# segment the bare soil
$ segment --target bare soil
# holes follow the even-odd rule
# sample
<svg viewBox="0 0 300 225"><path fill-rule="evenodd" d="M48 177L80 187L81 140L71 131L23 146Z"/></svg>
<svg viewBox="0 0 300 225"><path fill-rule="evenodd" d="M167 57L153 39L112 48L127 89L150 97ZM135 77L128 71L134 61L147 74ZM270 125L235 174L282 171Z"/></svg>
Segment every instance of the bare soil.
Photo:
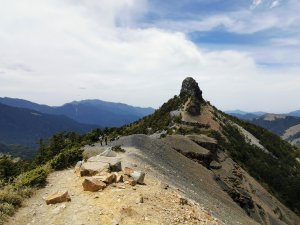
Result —
<svg viewBox="0 0 300 225"><path fill-rule="evenodd" d="M72 169L51 173L48 179L48 185L44 188L37 191L34 196L26 201L23 206L7 224L12 225L38 225L43 224L52 225L74 225L127 224L143 225L152 224L220 224L217 220L211 216L209 212L189 200L187 204L181 206L180 202L181 193L177 190L172 188L163 189L164 185L157 179L147 173L145 180L145 185L138 185L134 187L123 183L119 183L109 186L102 191L96 192L84 192L82 186L82 182L84 178L76 176ZM62 189L67 189L71 197L71 202L62 203L54 205L46 205L43 197ZM142 197L144 203L138 203Z"/></svg>

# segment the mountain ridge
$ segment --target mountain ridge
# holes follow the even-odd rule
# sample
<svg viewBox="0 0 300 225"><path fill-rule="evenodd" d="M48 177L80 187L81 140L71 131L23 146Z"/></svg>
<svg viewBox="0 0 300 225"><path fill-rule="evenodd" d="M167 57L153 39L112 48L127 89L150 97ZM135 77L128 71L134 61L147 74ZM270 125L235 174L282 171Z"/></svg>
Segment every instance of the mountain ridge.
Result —
<svg viewBox="0 0 300 225"><path fill-rule="evenodd" d="M80 123L96 125L103 127L118 127L135 121L139 119L144 116L151 114L155 110L150 107L147 108L132 106L122 103L116 103L104 101L96 99L90 99L66 103L60 106L51 106L40 104L35 103L27 100L4 97L5 98L0 98L0 103L16 107L26 108L35 110L43 113L55 115L64 115Z"/></svg>
<svg viewBox="0 0 300 225"><path fill-rule="evenodd" d="M249 217L262 224L296 224L300 222L300 218L286 207L278 203L281 201L299 213L300 205L297 189L300 185L300 166L297 160L300 155L299 150L265 129L225 114L199 96L192 93L200 93L196 90L186 95L175 96L164 104L152 114L132 124L113 131L113 134L125 136L140 133L162 139L162 145L168 144L173 150L198 163L213 173L215 180L232 199L238 205L244 210ZM145 139L140 139L130 143L119 141L118 144L124 144L142 149ZM209 137L215 139L217 144L206 142ZM191 87L197 82L190 78L186 79L192 80ZM171 137L172 142L164 142ZM203 139L202 135L208 137ZM270 196L265 198L261 196ZM196 147L198 145L202 148Z"/></svg>

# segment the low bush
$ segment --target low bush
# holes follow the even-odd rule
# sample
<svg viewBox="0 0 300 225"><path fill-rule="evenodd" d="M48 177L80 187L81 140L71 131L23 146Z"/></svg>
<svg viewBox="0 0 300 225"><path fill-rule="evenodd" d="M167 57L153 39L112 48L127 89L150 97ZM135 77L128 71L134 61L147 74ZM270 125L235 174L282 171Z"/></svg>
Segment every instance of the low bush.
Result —
<svg viewBox="0 0 300 225"><path fill-rule="evenodd" d="M0 211L3 216L6 215L11 216L13 215L15 211L15 207L11 204L6 202L2 203L0 203ZM1 218L0 220L1 222Z"/></svg>
<svg viewBox="0 0 300 225"><path fill-rule="evenodd" d="M45 185L47 176L48 175L48 171L47 171L42 167L38 167L25 173L20 176L20 183L18 184L19 186L36 187L41 187Z"/></svg>
<svg viewBox="0 0 300 225"><path fill-rule="evenodd" d="M14 189L9 187L10 188L6 188L0 191L0 203L4 205L6 203L11 205L16 208L20 207L22 202L22 196L20 196L16 191L15 193Z"/></svg>
<svg viewBox="0 0 300 225"><path fill-rule="evenodd" d="M74 148L68 149L67 149L63 151L57 155L50 161L50 165L52 169L57 170L65 169L66 168L73 165L77 162L82 160L83 156L82 155L83 151L81 148L75 147Z"/></svg>

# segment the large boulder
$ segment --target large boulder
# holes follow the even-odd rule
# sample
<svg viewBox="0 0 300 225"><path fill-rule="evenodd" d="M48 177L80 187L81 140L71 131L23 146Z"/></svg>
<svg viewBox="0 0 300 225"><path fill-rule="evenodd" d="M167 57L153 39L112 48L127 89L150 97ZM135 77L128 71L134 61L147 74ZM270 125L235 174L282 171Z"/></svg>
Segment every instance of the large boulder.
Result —
<svg viewBox="0 0 300 225"><path fill-rule="evenodd" d="M110 168L110 167L109 163L101 162L95 161L97 162L86 162L81 165L80 170L80 176L92 176L105 172L109 172Z"/></svg>
<svg viewBox="0 0 300 225"><path fill-rule="evenodd" d="M144 184L145 173L141 171L136 171L131 168L127 167L126 166L123 170L124 174L125 175L131 178L137 183L142 184ZM126 182L126 179L124 179L125 180ZM123 177L125 178L125 176Z"/></svg>
<svg viewBox="0 0 300 225"><path fill-rule="evenodd" d="M68 191L64 190L62 191L58 191L49 195L50 196L47 196L45 200L47 205L50 204L55 204L63 202L71 201L71 199L68 193Z"/></svg>
<svg viewBox="0 0 300 225"><path fill-rule="evenodd" d="M106 186L106 184L100 180L96 179L92 177L88 177L90 178L85 178L82 184L84 191L89 191L94 192L104 189Z"/></svg>
<svg viewBox="0 0 300 225"><path fill-rule="evenodd" d="M121 158L115 157L109 157L98 155L93 157L92 157L88 159L88 162L95 162L108 163L109 165L110 170L113 172L118 172L122 170L121 163Z"/></svg>

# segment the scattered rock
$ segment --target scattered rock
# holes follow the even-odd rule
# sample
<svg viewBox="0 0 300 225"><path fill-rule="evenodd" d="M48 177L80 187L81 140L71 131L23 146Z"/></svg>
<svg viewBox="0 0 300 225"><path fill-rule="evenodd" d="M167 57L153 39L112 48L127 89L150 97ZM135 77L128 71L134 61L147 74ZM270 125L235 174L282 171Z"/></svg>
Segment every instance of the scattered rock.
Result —
<svg viewBox="0 0 300 225"><path fill-rule="evenodd" d="M116 176L116 182L118 183L123 182L123 175L122 174L114 173Z"/></svg>
<svg viewBox="0 0 300 225"><path fill-rule="evenodd" d="M82 164L80 168L80 176L93 176L101 173L102 172L109 172L110 167L108 163L100 162L86 162Z"/></svg>
<svg viewBox="0 0 300 225"><path fill-rule="evenodd" d="M85 179L82 184L84 191L88 191L95 192L99 190L104 189L106 186L106 184L100 180L98 180L94 178L90 177L92 178L85 178Z"/></svg>
<svg viewBox="0 0 300 225"><path fill-rule="evenodd" d="M144 200L143 196L139 196L136 200L136 204L143 203L144 201Z"/></svg>
<svg viewBox="0 0 300 225"><path fill-rule="evenodd" d="M132 185L130 186L135 186L137 183L133 178L127 175L125 175L123 176L124 180L124 183L127 184Z"/></svg>
<svg viewBox="0 0 300 225"><path fill-rule="evenodd" d="M141 171L133 171L135 172L131 173L131 176L136 182L140 184L144 184L145 173Z"/></svg>
<svg viewBox="0 0 300 225"><path fill-rule="evenodd" d="M46 197L45 201L46 199L46 203L47 205L50 204L55 204L63 202L71 201L71 199L68 193L68 191L64 190L66 191L59 191L51 194L47 197Z"/></svg>
<svg viewBox="0 0 300 225"><path fill-rule="evenodd" d="M161 188L167 190L169 187L169 185L165 183L161 183Z"/></svg>
<svg viewBox="0 0 300 225"><path fill-rule="evenodd" d="M130 177L134 179L133 180L140 184L144 184L145 173L141 171L136 171L131 168L127 167L126 166L123 170L123 171L125 175ZM128 178L127 179L128 181Z"/></svg>
<svg viewBox="0 0 300 225"><path fill-rule="evenodd" d="M132 172L133 174L134 170L131 168L127 167L126 166L123 170L123 171L125 175L129 175L130 176Z"/></svg>
<svg viewBox="0 0 300 225"><path fill-rule="evenodd" d="M181 196L179 196L179 204L182 205L187 205L188 204L188 200L185 198Z"/></svg>

